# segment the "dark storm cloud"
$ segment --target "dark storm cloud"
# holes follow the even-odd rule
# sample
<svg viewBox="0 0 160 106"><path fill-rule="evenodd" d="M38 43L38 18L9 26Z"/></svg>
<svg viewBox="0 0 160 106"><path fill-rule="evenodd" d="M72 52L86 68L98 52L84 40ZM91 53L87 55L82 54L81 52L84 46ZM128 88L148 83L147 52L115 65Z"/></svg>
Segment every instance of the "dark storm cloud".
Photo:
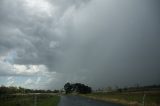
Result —
<svg viewBox="0 0 160 106"><path fill-rule="evenodd" d="M160 15L159 10L160 4L158 0L148 1L150 0L136 0L132 1L125 0L121 1L115 0L69 0L47 0L51 7L48 12L34 11L34 8L30 10L24 1L18 0L13 1L11 0L0 0L0 55L4 56L9 52L15 52L14 58L12 60L12 64L27 65L45 65L48 69L49 72L57 71L57 76L54 76L57 81L50 82L55 86L60 87L67 81L87 83L95 87L105 87L109 85L130 85L138 83L141 84L150 84L159 83L160 67L160 26Z"/></svg>
<svg viewBox="0 0 160 106"><path fill-rule="evenodd" d="M159 46L160 36L160 15L158 12L160 6L157 5L158 1L115 1L117 0L109 1L98 1L94 0L87 8L81 10L75 17L74 29L72 33L73 35L68 41L69 49L64 53L66 58L63 66L61 70L65 70L66 73L71 73L75 76L80 76L80 80L84 82L90 82L90 84L102 86L106 85L132 85L138 83L142 84L146 84L159 83L160 65L160 50Z"/></svg>

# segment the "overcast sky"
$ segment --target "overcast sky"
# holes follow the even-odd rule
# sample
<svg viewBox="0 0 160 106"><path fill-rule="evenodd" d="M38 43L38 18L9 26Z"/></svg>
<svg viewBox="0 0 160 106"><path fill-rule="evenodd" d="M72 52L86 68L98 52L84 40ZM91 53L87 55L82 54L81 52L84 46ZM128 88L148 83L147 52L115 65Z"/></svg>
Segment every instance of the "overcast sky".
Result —
<svg viewBox="0 0 160 106"><path fill-rule="evenodd" d="M61 89L66 82L78 82L86 84L94 88L104 88L108 86L132 86L136 84L144 85L155 84L160 84L160 7L160 0L0 0L0 85L13 86L19 86L37 89Z"/></svg>

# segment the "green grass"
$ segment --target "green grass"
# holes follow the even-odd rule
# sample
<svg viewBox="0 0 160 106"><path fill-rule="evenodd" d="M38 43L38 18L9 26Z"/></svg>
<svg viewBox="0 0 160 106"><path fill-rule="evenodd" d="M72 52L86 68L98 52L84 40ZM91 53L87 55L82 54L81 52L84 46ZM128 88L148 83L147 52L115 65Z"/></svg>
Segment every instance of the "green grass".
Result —
<svg viewBox="0 0 160 106"><path fill-rule="evenodd" d="M34 104L35 96L33 95L0 95L0 106L34 106ZM46 95L39 94L41 95L37 95L37 106L57 106L58 103L60 99L60 97L55 95L50 95L44 94Z"/></svg>
<svg viewBox="0 0 160 106"><path fill-rule="evenodd" d="M95 93L84 95L85 96L95 99L103 100L108 101L119 103L131 106L133 105L134 106L142 106L142 104L144 93L142 92L129 92L117 93L119 92L106 93L102 92L104 93ZM145 92L146 97L145 98L145 106L160 106L160 92Z"/></svg>
<svg viewBox="0 0 160 106"><path fill-rule="evenodd" d="M38 101L36 102L38 102L37 105L38 106L57 106L59 102L60 98L59 96L48 96L44 98L44 97L38 99L38 97L37 99Z"/></svg>

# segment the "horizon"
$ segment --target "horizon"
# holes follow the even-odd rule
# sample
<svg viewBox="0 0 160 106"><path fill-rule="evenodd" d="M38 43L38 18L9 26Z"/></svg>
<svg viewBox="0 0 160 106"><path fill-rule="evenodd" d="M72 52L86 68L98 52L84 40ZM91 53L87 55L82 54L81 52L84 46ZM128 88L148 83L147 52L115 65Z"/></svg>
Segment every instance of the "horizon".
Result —
<svg viewBox="0 0 160 106"><path fill-rule="evenodd" d="M107 86L103 88L100 88L92 89L92 86L87 85L85 86L89 86L92 90L93 91L108 91L108 89L111 89L113 91L117 91L119 89L124 89L129 88L127 89L135 88L140 89L138 88L149 87L160 87L160 84L145 85L143 85L143 86L138 84L138 86L136 83L135 85L129 86L125 86L121 87L117 86ZM41 90L46 91L50 90L51 92L59 90L57 91L60 92L61 90L64 91L64 85L62 88L58 89L46 89L36 88L37 89L32 88L34 89L20 86L15 86L17 85L13 86L12 85L10 86L0 85L0 87L8 87L6 88L14 87L18 89L20 88L32 90Z"/></svg>

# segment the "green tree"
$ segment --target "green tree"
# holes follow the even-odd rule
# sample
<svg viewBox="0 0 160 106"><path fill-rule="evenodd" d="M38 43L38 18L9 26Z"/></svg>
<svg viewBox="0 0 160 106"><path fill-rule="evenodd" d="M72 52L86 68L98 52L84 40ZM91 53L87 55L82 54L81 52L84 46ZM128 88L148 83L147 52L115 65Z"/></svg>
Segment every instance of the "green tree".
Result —
<svg viewBox="0 0 160 106"><path fill-rule="evenodd" d="M67 95L69 93L72 91L72 85L70 83L66 83L64 86L64 89Z"/></svg>
<svg viewBox="0 0 160 106"><path fill-rule="evenodd" d="M73 92L86 94L87 93L91 93L92 91L91 87L85 85L80 83L70 84L71 83L66 83L64 86L64 87L66 94Z"/></svg>

